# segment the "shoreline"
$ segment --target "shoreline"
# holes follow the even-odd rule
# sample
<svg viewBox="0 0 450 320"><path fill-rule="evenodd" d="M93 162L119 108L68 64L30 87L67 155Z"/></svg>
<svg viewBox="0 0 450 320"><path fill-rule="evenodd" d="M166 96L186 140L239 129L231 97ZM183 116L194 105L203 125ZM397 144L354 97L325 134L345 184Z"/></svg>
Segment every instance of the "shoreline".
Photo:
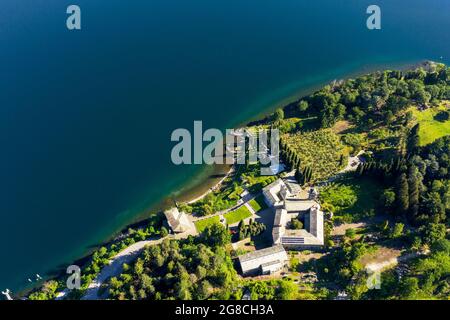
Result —
<svg viewBox="0 0 450 320"><path fill-rule="evenodd" d="M331 76L316 83L307 84L298 88L295 92L287 96L276 102L271 103L270 106L265 107L257 114L252 116L246 120L240 121L237 123L236 127L240 127L257 123L269 116L278 108L286 108L302 98L320 89L324 86L334 81L346 80L379 71L392 70L398 70L402 71L411 70L425 65L430 62L437 63L445 63L440 61L437 62L429 59L423 59L419 60L413 59L412 60L399 62L393 61L380 61L369 64L363 63L355 64L354 68L344 76L338 77ZM336 70L345 69L341 66L334 69Z"/></svg>
<svg viewBox="0 0 450 320"><path fill-rule="evenodd" d="M224 177L219 180L215 185L210 188L208 188L210 189L199 196L186 202L189 205L201 200L211 193L218 189L221 186L225 179L232 175L232 174L234 171L234 166L231 166L231 167Z"/></svg>
<svg viewBox="0 0 450 320"><path fill-rule="evenodd" d="M226 172L223 172L225 166L215 165L210 168L206 167L193 178L188 181L167 197L158 202L154 205L137 214L131 222L123 226L119 231L115 232L103 242L93 246L90 251L82 257L70 262L85 262L89 260L93 252L103 245L109 244L113 242L126 232L130 227L138 227L143 225L151 216L177 202L191 204L202 199L221 186L225 179L231 175L234 167L228 168ZM317 84L307 86L297 90L296 93L284 98L278 102L272 104L268 107L261 108L262 111L238 123L244 126L262 120L280 106L284 108L294 103L302 97L316 90L331 81L325 81ZM392 70L393 68L399 70L406 70L420 66L430 60L422 60L414 62L397 62L375 63L371 65L361 65L355 70L338 79L347 79L382 70ZM37 283L33 286L19 290L16 296L22 296L39 287L47 281L58 278L65 273L61 270L60 272L48 273L41 283ZM209 170L213 173L203 176ZM218 177L216 176L223 174L225 176Z"/></svg>

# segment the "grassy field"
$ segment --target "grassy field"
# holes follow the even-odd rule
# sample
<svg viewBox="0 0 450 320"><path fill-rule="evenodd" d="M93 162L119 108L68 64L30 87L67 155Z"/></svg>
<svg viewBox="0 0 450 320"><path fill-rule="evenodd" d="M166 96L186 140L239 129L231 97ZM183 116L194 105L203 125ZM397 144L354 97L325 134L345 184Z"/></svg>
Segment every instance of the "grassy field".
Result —
<svg viewBox="0 0 450 320"><path fill-rule="evenodd" d="M419 133L420 139L420 145L423 146L429 144L442 137L450 134L450 120L444 121L440 121L436 119L436 115L440 112L447 109L443 106L441 107L429 109L422 111L417 110L416 108L412 109L414 115L420 125L420 129Z"/></svg>
<svg viewBox="0 0 450 320"><path fill-rule="evenodd" d="M225 214L224 216L227 222L227 224L231 225L240 221L247 218L251 217L252 215L251 213L246 206L242 206L235 210Z"/></svg>
<svg viewBox="0 0 450 320"><path fill-rule="evenodd" d="M267 208L267 206L264 200L264 196L262 195L259 196L249 201L249 204L253 209L256 212L263 210Z"/></svg>
<svg viewBox="0 0 450 320"><path fill-rule="evenodd" d="M327 210L331 210L334 214L334 217L338 217L348 223L357 221L374 213L376 209L380 196L383 190L381 185L375 181L369 178L357 179L359 180L349 179L334 183L324 188L320 192L320 198L323 208Z"/></svg>
<svg viewBox="0 0 450 320"><path fill-rule="evenodd" d="M205 228L211 225L216 223L220 223L220 219L219 216L215 216L208 218L194 222L195 225L198 232L202 232Z"/></svg>
<svg viewBox="0 0 450 320"><path fill-rule="evenodd" d="M346 149L342 143L339 136L329 129L324 129L322 130L284 135L283 139L289 146L292 149L298 153L301 159L301 166L304 167L308 166L312 168L312 181L318 181L328 177L336 173L345 167L346 162L341 166L339 163L341 155L345 153Z"/></svg>

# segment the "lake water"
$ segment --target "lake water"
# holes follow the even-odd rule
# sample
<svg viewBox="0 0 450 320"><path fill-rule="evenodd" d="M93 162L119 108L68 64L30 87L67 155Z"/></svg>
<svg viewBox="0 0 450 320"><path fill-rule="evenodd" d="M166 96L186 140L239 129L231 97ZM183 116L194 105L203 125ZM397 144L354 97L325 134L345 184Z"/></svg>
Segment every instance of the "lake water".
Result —
<svg viewBox="0 0 450 320"><path fill-rule="evenodd" d="M1 0L0 10L0 288L23 289L34 274L44 274L62 267L83 255L126 225L136 220L143 210L156 205L182 187L202 170L201 166L173 166L170 161L170 133L177 128L192 128L194 120L203 120L204 127L229 128L270 110L286 99L337 78L387 66L400 66L426 59L450 62L450 2L445 0L374 1L356 0L182 0L75 0L70 2L58 0ZM65 25L67 5L77 3L82 9L82 31L68 31ZM382 30L370 31L366 28L366 8L375 1L382 9Z"/></svg>

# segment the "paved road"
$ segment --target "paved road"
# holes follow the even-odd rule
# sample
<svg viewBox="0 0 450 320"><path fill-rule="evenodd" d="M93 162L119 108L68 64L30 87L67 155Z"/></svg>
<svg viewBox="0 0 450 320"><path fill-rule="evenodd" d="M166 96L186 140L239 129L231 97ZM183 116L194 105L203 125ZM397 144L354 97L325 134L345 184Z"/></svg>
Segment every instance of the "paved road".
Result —
<svg viewBox="0 0 450 320"><path fill-rule="evenodd" d="M101 285L111 277L119 275L122 272L124 263L130 264L135 260L144 249L147 246L160 244L164 239L182 239L186 238L190 235L196 235L195 231L190 233L183 233L174 235L170 235L164 238L146 240L137 242L120 252L110 260L110 263L104 267L97 276L90 284L85 294L82 298L82 300L88 300L105 299L107 296L107 292L101 296L98 295ZM62 300L70 293L70 289L66 289L59 293L58 294L56 300Z"/></svg>
<svg viewBox="0 0 450 320"><path fill-rule="evenodd" d="M82 298L82 300L93 300L101 298L106 298L107 293L101 297L98 296L98 292L102 284L109 278L118 275L122 272L124 263L128 264L135 260L139 255L143 251L144 247L151 245L156 245L162 242L164 238L159 239L140 241L128 247L119 253L111 260L110 264L105 266L98 275L91 283L88 288L85 294Z"/></svg>
<svg viewBox="0 0 450 320"><path fill-rule="evenodd" d="M124 263L129 264L135 260L144 249L147 246L159 244L166 239L182 239L186 238L190 235L194 235L196 234L187 232L168 236L164 238L146 240L137 242L134 244L128 247L119 253L111 260L110 264L104 267L96 278L92 282L89 286L82 300L88 300L105 299L107 296L107 292L102 296L98 296L98 292L101 286L108 278L119 275L122 272Z"/></svg>

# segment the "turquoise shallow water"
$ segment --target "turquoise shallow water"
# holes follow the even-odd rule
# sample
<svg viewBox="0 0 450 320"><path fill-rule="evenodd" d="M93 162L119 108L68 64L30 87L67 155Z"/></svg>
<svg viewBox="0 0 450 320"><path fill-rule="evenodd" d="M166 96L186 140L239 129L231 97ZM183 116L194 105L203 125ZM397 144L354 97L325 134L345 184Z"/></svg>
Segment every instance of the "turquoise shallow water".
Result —
<svg viewBox="0 0 450 320"><path fill-rule="evenodd" d="M366 8L372 1L304 0L202 0L194 1L169 0L102 1L74 0L82 9L82 31L69 33L65 27L67 0L3 0L0 5L0 227L0 288L23 289L27 284L26 279L36 273L45 274L66 265L135 219L143 209L153 206L177 190L201 171L201 166L177 167L170 163L170 134L176 127L192 128L194 120L204 120L204 127L229 128L264 112L286 99L332 80L367 70L407 64L427 59L450 62L450 2L443 0L377 1L382 10L382 31L370 31L365 28Z"/></svg>

